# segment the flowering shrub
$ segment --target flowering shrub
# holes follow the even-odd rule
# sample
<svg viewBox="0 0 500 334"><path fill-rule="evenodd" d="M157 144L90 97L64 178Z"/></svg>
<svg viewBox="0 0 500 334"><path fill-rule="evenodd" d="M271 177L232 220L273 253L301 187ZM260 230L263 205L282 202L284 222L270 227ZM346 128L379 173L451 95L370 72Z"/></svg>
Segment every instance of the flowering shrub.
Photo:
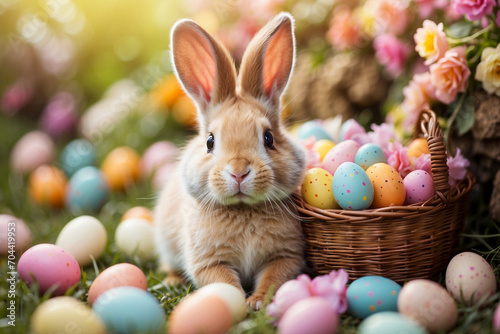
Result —
<svg viewBox="0 0 500 334"><path fill-rule="evenodd" d="M473 104L468 100L477 89L483 89L490 94L500 95L500 10L498 0L365 0L350 8L350 20L342 26L342 22L347 20L345 5L339 5L333 9L328 41L337 50L352 49L360 45L368 49L372 47L378 61L395 81L393 89L402 93L402 100L395 99L389 103L389 119L397 121L407 134L411 131L422 108L431 107L441 111L441 116L448 120L446 137L453 126L460 136L470 130L474 121L474 113ZM340 31L348 29L350 34L340 34L333 38L333 29Z"/></svg>

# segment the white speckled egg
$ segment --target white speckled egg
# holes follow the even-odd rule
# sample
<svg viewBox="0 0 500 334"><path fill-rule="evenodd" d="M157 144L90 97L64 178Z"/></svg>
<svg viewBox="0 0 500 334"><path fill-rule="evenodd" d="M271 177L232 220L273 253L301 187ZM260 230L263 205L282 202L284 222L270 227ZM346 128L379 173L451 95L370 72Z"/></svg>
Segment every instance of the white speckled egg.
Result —
<svg viewBox="0 0 500 334"><path fill-rule="evenodd" d="M107 233L105 228L99 220L91 216L80 216L67 223L60 232L56 241L56 245L64 249L72 255L78 262L81 267L92 263L92 257L97 260L100 257L106 246L107 240Z"/></svg>
<svg viewBox="0 0 500 334"><path fill-rule="evenodd" d="M66 296L52 298L39 305L34 312L31 319L31 329L36 334L65 333L98 334L102 334L106 333L106 327L99 317L89 308L75 298Z"/></svg>
<svg viewBox="0 0 500 334"><path fill-rule="evenodd" d="M382 148L377 145L372 143L368 143L360 147L356 153L354 162L359 165L365 170L366 170L372 165L376 163L387 163L387 158Z"/></svg>
<svg viewBox="0 0 500 334"><path fill-rule="evenodd" d="M333 178L331 174L322 168L312 168L306 172L306 175L301 187L303 200L309 204L318 208L325 209L333 209L339 207L335 199L332 189L332 182Z"/></svg>
<svg viewBox="0 0 500 334"><path fill-rule="evenodd" d="M405 177L403 181L405 189L406 195L405 203L406 205L423 202L433 197L435 193L432 175L423 170L415 170L410 173Z"/></svg>
<svg viewBox="0 0 500 334"><path fill-rule="evenodd" d="M115 241L118 248L120 250L129 256L137 255L142 260L148 260L152 258L155 252L154 241L154 234L153 227L147 220L138 218L130 218L120 223L115 232Z"/></svg>
<svg viewBox="0 0 500 334"><path fill-rule="evenodd" d="M367 209L372 204L374 193L373 185L365 171L358 165L352 162L345 162L339 166L333 178L333 192L339 206L344 209L353 210L358 210Z"/></svg>
<svg viewBox="0 0 500 334"><path fill-rule="evenodd" d="M358 143L353 140L346 140L336 145L327 153L322 162L322 168L326 169L330 174L334 175L337 169L342 163L347 162L354 162L356 153L360 147Z"/></svg>
<svg viewBox="0 0 500 334"><path fill-rule="evenodd" d="M493 295L497 290L497 282L493 270L488 262L479 255L471 252L464 252L455 256L449 263L446 272L446 285L448 290L454 297L457 301L472 305L486 296Z"/></svg>
<svg viewBox="0 0 500 334"><path fill-rule="evenodd" d="M430 332L446 332L453 328L457 322L458 314L457 307L454 300L443 287L436 282L424 279L416 279L405 284L400 292L398 300L398 309L401 314L410 318L416 321Z"/></svg>
<svg viewBox="0 0 500 334"><path fill-rule="evenodd" d="M425 334L428 332L414 321L396 312L385 311L387 312L382 312L372 315L364 320L358 328L358 334Z"/></svg>
<svg viewBox="0 0 500 334"><path fill-rule="evenodd" d="M26 134L16 143L11 153L11 167L14 172L21 173L27 173L44 164L49 164L53 161L55 152L55 147L51 138L43 132L39 131L34 131Z"/></svg>

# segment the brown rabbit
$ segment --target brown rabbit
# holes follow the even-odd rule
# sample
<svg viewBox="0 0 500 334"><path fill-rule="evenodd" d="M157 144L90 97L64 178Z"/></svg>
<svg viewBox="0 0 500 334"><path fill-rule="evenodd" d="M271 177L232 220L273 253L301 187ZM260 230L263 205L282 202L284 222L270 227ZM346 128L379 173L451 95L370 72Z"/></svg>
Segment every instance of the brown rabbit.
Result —
<svg viewBox="0 0 500 334"><path fill-rule="evenodd" d="M179 20L173 28L171 35L172 60L178 79L198 107L199 134L190 141L184 150L176 171L164 188L155 209L156 244L162 268L168 272L167 281L178 282L183 273L198 287L215 282L229 283L244 292L243 286L254 290L247 302L252 308L259 308L271 285L279 286L299 273L304 263L302 230L289 196L302 181L305 171L305 154L302 147L294 142L287 134L281 121L281 96L287 85L294 66L295 50L293 19L288 13L281 13L260 30L250 43L243 57L239 75L226 49L192 20Z"/></svg>

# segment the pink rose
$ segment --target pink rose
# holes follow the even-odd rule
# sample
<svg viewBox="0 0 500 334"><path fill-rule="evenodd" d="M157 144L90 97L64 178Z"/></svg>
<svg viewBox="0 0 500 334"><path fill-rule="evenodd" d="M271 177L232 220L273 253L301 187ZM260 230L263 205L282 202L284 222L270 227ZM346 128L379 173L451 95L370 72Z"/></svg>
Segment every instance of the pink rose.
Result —
<svg viewBox="0 0 500 334"><path fill-rule="evenodd" d="M408 24L408 12L409 0L368 0L365 4L365 9L374 15L376 35L390 33L396 35L403 33Z"/></svg>
<svg viewBox="0 0 500 334"><path fill-rule="evenodd" d="M342 141L346 140L351 139L357 142L361 145L365 144L367 142L366 131L356 120L352 119L347 119L349 120L345 121L341 128L340 135L340 140Z"/></svg>
<svg viewBox="0 0 500 334"><path fill-rule="evenodd" d="M350 9L344 6L339 6L334 9L333 16L330 23L330 28L327 33L327 38L331 45L340 50L350 49L358 46L362 43L361 30L357 22L355 22Z"/></svg>
<svg viewBox="0 0 500 334"><path fill-rule="evenodd" d="M374 41L374 48L376 52L376 56L379 62L384 65L387 70L392 77L396 78L403 72L406 61L408 57L410 51L408 46L393 35L387 34L377 36Z"/></svg>
<svg viewBox="0 0 500 334"><path fill-rule="evenodd" d="M463 180L467 173L467 168L470 164L468 160L462 155L460 150L458 147L455 157L451 157L451 156L447 158L447 163L449 170L449 183L452 188L458 181Z"/></svg>
<svg viewBox="0 0 500 334"><path fill-rule="evenodd" d="M390 146L389 151L389 155L387 159L387 163L399 172L399 173L402 178L406 177L412 170L409 157L408 155L407 148L398 142L393 142Z"/></svg>
<svg viewBox="0 0 500 334"><path fill-rule="evenodd" d="M458 93L465 91L467 81L470 75L470 71L467 65L467 61L465 57L465 47L455 47L455 48L448 50L441 59L430 67L430 77L431 83L435 89L436 98L443 103L448 104L455 100Z"/></svg>
<svg viewBox="0 0 500 334"><path fill-rule="evenodd" d="M436 24L436 23L430 20L424 20L422 28L418 28L414 36L415 45L415 49L421 57L427 59L423 64L428 65L434 63L443 56L448 49L449 45L445 35L443 23Z"/></svg>
<svg viewBox="0 0 500 334"><path fill-rule="evenodd" d="M334 270L328 275L319 276L314 278L311 285L313 293L313 295L324 298L337 313L340 314L344 313L347 309L347 299L346 295L348 278L348 274L345 270L341 269L336 272Z"/></svg>
<svg viewBox="0 0 500 334"><path fill-rule="evenodd" d="M415 0L415 1L418 5L419 12L419 16L422 18L428 17L432 15L436 8L437 9L441 9L446 7L448 3L448 0Z"/></svg>
<svg viewBox="0 0 500 334"><path fill-rule="evenodd" d="M471 21L475 21L480 19L487 15L491 14L495 5L495 0L452 0L452 5L456 10L459 14L467 16L465 17Z"/></svg>
<svg viewBox="0 0 500 334"><path fill-rule="evenodd" d="M417 158L413 157L411 158L412 168L414 170L423 170L432 175L431 172L431 161L430 154L422 154Z"/></svg>
<svg viewBox="0 0 500 334"><path fill-rule="evenodd" d="M390 154L390 146L392 142L399 140L398 136L397 136L395 131L394 124L383 123L380 125L372 124L371 127L372 131L368 132L368 138L370 143L374 143L382 148L387 156Z"/></svg>
<svg viewBox="0 0 500 334"><path fill-rule="evenodd" d="M403 110L407 115L404 122L405 128L410 129L414 126L418 116L423 108L428 107L435 98L434 89L431 83L429 71L421 74L415 74L413 78L407 86L403 90L404 99L402 105Z"/></svg>

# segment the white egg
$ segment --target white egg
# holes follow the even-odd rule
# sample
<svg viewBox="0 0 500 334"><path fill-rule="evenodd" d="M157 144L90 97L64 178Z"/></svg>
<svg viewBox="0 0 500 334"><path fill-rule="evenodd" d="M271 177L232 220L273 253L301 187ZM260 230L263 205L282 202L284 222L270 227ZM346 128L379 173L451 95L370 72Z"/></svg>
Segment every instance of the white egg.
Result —
<svg viewBox="0 0 500 334"><path fill-rule="evenodd" d="M150 260L154 255L154 232L153 227L147 220L138 218L130 218L120 223L115 232L115 241L119 250L130 256L137 255L142 260Z"/></svg>
<svg viewBox="0 0 500 334"><path fill-rule="evenodd" d="M196 294L201 295L213 295L219 297L225 301L231 312L233 316L235 322L240 322L246 317L247 313L247 307L245 297L241 291L232 285L225 283L213 283L202 287L196 291Z"/></svg>
<svg viewBox="0 0 500 334"><path fill-rule="evenodd" d="M92 263L92 258L97 259L102 255L107 243L107 233L105 228L99 220L91 216L84 215L76 218L67 223L60 232L55 244L64 249L72 255L76 259L80 266L84 266L88 264Z"/></svg>

